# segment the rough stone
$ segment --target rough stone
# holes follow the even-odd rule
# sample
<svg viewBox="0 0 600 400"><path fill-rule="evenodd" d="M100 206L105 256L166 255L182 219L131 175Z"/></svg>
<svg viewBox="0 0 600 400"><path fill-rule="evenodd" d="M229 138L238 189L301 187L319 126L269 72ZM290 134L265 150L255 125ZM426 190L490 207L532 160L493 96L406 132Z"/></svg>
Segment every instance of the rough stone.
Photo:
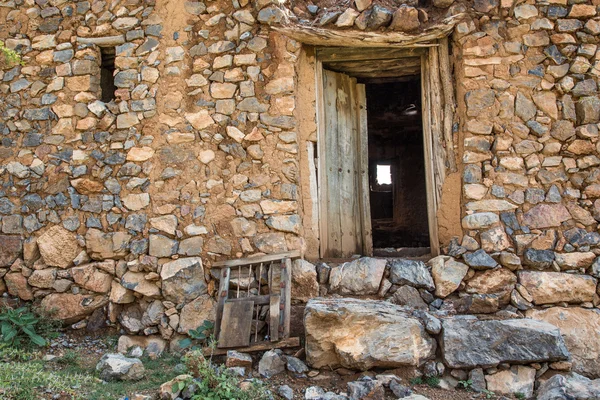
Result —
<svg viewBox="0 0 600 400"><path fill-rule="evenodd" d="M175 302L177 304L190 301L201 295L206 294L207 290L207 286L204 275L204 271L201 258L199 257L192 257L188 258L183 258L163 264L160 274L162 281L162 292L165 299Z"/></svg>
<svg viewBox="0 0 600 400"><path fill-rule="evenodd" d="M120 354L105 354L100 360L96 366L96 370L100 373L101 378L106 381L120 381L139 380L143 378L145 373L144 367L141 361L135 358L128 358Z"/></svg>
<svg viewBox="0 0 600 400"><path fill-rule="evenodd" d="M559 329L552 325L543 322L524 319L494 320L482 320L469 316L460 316L442 320L442 333L439 340L442 351L442 356L446 365L452 368L494 367L500 363L529 363L568 360L569 353L561 336Z"/></svg>
<svg viewBox="0 0 600 400"><path fill-rule="evenodd" d="M424 288L432 292L435 288L434 282L429 271L424 263L420 261L409 260L405 259L392 259L388 261L390 272L390 280L393 284L404 285L410 285L416 288Z"/></svg>
<svg viewBox="0 0 600 400"><path fill-rule="evenodd" d="M565 341L566 346L571 354L572 370L577 373L593 379L600 377L600 314L595 310L573 307L569 308L559 307L555 307L543 310L528 310L526 316L529 318L549 323L558 327Z"/></svg>
<svg viewBox="0 0 600 400"><path fill-rule="evenodd" d="M331 269L329 282L331 290L339 293L343 295L364 295L377 293L384 273L387 261L383 259L379 259L364 257L335 267Z"/></svg>
<svg viewBox="0 0 600 400"><path fill-rule="evenodd" d="M293 300L298 300L306 303L310 298L318 297L319 293L319 285L317 279L317 274L316 267L309 262L301 259L293 260L292 267L292 287L291 296Z"/></svg>
<svg viewBox="0 0 600 400"><path fill-rule="evenodd" d="M564 302L569 303L575 303L592 302L594 295L597 281L590 276L553 272L523 271L519 271L518 274L519 283L524 286L531 295L533 304L540 305Z"/></svg>
<svg viewBox="0 0 600 400"><path fill-rule="evenodd" d="M43 233L37 240L39 251L46 265L66 268L70 266L75 258L81 250L74 234L70 232L61 226L55 225Z"/></svg>
<svg viewBox="0 0 600 400"><path fill-rule="evenodd" d="M350 299L313 299L308 302L305 311L306 351L308 364L315 368L342 366L346 368L365 370L376 367L393 368L403 366L417 366L433 356L435 351L435 342L426 332L422 324L399 307L384 302Z"/></svg>

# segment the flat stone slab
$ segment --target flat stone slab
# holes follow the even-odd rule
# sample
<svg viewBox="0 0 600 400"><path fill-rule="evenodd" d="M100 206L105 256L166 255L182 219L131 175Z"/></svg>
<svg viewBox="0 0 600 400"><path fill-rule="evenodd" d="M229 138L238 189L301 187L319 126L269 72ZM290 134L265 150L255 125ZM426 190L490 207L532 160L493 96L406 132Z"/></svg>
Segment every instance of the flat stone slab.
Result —
<svg viewBox="0 0 600 400"><path fill-rule="evenodd" d="M418 366L435 355L436 342L427 334L422 323L403 308L384 301L361 300L345 298L339 299L328 299L318 298L308 301L305 312L306 348L308 364L315 368L343 366L350 369L367 370L374 367L391 368L403 366Z"/></svg>
<svg viewBox="0 0 600 400"><path fill-rule="evenodd" d="M444 361L446 365L452 368L459 368L492 367L504 362L525 364L537 362L546 362L567 360L570 356L559 330L556 326L544 322L527 319L492 320L482 320L469 316L459 316L442 320L442 333L440 337L440 344Z"/></svg>

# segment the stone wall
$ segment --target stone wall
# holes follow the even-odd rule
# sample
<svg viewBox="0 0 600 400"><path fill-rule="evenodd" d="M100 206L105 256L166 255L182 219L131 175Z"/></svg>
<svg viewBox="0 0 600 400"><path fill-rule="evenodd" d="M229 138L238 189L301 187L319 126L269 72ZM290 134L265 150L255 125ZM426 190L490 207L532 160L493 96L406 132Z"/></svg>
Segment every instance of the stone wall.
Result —
<svg viewBox="0 0 600 400"><path fill-rule="evenodd" d="M450 38L457 98L455 145L461 162L462 192L460 199L444 188L442 204L461 213L440 210L440 216L462 219L462 237L444 239L446 256L430 261L433 283L410 285L394 279L389 265L377 276L365 275L368 291L344 285L342 276L319 277L322 292L417 301L416 306L466 314L527 315L537 319L558 320L553 305L578 313L596 312L600 246L600 162L598 144L600 62L598 1L553 0L549 2L480 0L472 2L435 1L427 10L411 2L396 9L362 0L345 7L334 4L280 6L267 0L177 2L172 0L107 2L103 1L11 0L0 2L0 39L23 55L24 65L4 66L0 73L0 219L0 290L25 300L37 300L67 322L91 328L107 320L131 334L160 334L166 339L185 332L212 315L216 280L210 269L211 260L295 250L318 254L312 198L307 173L307 144L315 144L314 87L297 84L314 75L314 49L276 33L270 25L313 24L329 29L417 33L449 16L463 14ZM116 47L115 101L100 102L100 46ZM305 301L317 294L314 268L297 266L297 282L308 272L309 290L296 298ZM456 232L460 227L448 223L443 232Z"/></svg>

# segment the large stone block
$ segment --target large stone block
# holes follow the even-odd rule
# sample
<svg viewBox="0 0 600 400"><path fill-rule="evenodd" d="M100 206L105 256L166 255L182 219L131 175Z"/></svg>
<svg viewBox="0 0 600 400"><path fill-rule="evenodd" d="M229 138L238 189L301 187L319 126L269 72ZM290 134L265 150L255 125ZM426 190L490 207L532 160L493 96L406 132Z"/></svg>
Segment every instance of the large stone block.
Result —
<svg viewBox="0 0 600 400"><path fill-rule="evenodd" d="M365 295L377 293L384 273L387 261L384 259L378 259L365 257L354 261L345 263L335 267L331 270L329 283L332 291L345 295Z"/></svg>
<svg viewBox="0 0 600 400"><path fill-rule="evenodd" d="M573 303L592 302L596 288L597 280L591 276L554 272L522 271L518 272L519 283L525 287L532 296L532 302L537 305L549 304L562 302Z"/></svg>
<svg viewBox="0 0 600 400"><path fill-rule="evenodd" d="M107 296L75 294L68 293L53 293L43 298L40 307L44 310L53 318L60 320L66 323L71 323L79 321L97 309L107 304L108 300Z"/></svg>
<svg viewBox="0 0 600 400"><path fill-rule="evenodd" d="M541 384L538 390L536 400L587 400L600 398L600 379L595 380L591 380L575 373L571 373L565 376L561 375L555 375Z"/></svg>
<svg viewBox="0 0 600 400"><path fill-rule="evenodd" d="M163 264L161 269L162 289L163 296L168 300L172 301L179 304L190 301L199 296L207 293L207 286L204 275L204 271L201 258L199 257L192 257L190 258L183 258Z"/></svg>
<svg viewBox="0 0 600 400"><path fill-rule="evenodd" d="M568 350L571 354L572 370L587 377L596 379L600 377L600 314L597 310L574 307L570 308L558 307L554 307L544 310L529 310L526 315L529 318L546 322L558 327L563 337Z"/></svg>
<svg viewBox="0 0 600 400"><path fill-rule="evenodd" d="M0 235L0 267L10 266L21 254L23 250L23 242L19 236L4 235Z"/></svg>
<svg viewBox="0 0 600 400"><path fill-rule="evenodd" d="M504 362L513 363L526 363L568 360L569 354L558 328L548 323L524 319L500 320L480 320L471 316L461 316L443 320L440 344L444 361L447 366L454 368L492 367Z"/></svg>
<svg viewBox="0 0 600 400"><path fill-rule="evenodd" d="M426 332L420 321L413 317L402 308L386 302L351 299L315 299L309 301L305 310L306 348L307 362L315 368L341 366L353 369L366 370L374 367L391 368L403 366L418 366L435 355L435 342Z"/></svg>
<svg viewBox="0 0 600 400"><path fill-rule="evenodd" d="M79 254L81 250L74 233L70 232L61 226L57 225L45 231L37 240L39 251L46 265L66 268L71 265L75 257Z"/></svg>

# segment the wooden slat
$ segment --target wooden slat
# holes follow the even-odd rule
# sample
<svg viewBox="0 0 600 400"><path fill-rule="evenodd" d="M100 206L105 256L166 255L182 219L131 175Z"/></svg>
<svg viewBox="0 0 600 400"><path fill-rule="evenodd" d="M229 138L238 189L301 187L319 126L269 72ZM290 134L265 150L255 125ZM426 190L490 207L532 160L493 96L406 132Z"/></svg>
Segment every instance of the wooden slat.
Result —
<svg viewBox="0 0 600 400"><path fill-rule="evenodd" d="M454 96L454 90L452 80L451 69L449 55L449 42L447 37L440 39L439 54L440 76L442 84L444 97L444 111L443 120L444 138L447 156L448 165L450 172L457 172L457 164L454 150L453 131L453 118L455 109Z"/></svg>
<svg viewBox="0 0 600 400"><path fill-rule="evenodd" d="M230 272L230 268L225 268L220 271L220 278L219 289L217 295L216 323L214 329L214 336L218 341L220 334L220 327L222 319L224 305L228 297L229 288Z"/></svg>
<svg viewBox="0 0 600 400"><path fill-rule="evenodd" d="M310 202L312 219L311 220L311 227L314 235L316 235L318 240L320 239L319 224L320 217L319 216L319 202L316 200L319 199L317 179L317 167L318 157L315 153L315 144L311 141L306 141L308 159L309 181L310 198L314 200Z"/></svg>
<svg viewBox="0 0 600 400"><path fill-rule="evenodd" d="M223 317L221 321L221 333L218 340L218 348L227 348L244 347L250 345L250 340L252 320L252 316L254 308L254 302L250 300L235 302L225 302L223 310Z"/></svg>
<svg viewBox="0 0 600 400"><path fill-rule="evenodd" d="M253 301L255 305L266 305L270 304L270 302L269 295L261 295L259 296L251 296L232 299L228 299L227 302L241 302L251 300Z"/></svg>
<svg viewBox="0 0 600 400"><path fill-rule="evenodd" d="M325 130L326 126L325 119L325 100L324 93L325 84L322 63L318 58L315 63L316 100L316 112L318 151L316 167L317 169L317 186L319 209L319 255L321 258L326 256L329 244L328 243L329 238L327 221L328 217L327 201L326 197L327 189L327 181L326 140Z"/></svg>
<svg viewBox="0 0 600 400"><path fill-rule="evenodd" d="M410 57L416 57L420 58L421 55L425 54L426 50L422 48L413 48L403 49L379 47L381 48L365 48L358 50L356 48L340 47L319 47L316 52L316 56L323 62L346 61L380 60L387 60Z"/></svg>
<svg viewBox="0 0 600 400"><path fill-rule="evenodd" d="M443 145L443 129L442 125L443 113L441 94L442 96L442 90L439 71L439 65L438 48L433 48L429 50L429 56L428 63L430 83L430 89L429 93L430 101L431 126L433 155L433 161L435 184L435 198L436 210L441 200L442 188L445 178L445 160L447 159L446 152Z"/></svg>
<svg viewBox="0 0 600 400"><path fill-rule="evenodd" d="M339 187L339 178L340 170L338 156L339 141L337 104L338 100L338 78L339 74L331 71L323 70L324 86L324 108L325 128L324 132L325 140L325 158L326 167L324 172L327 180L326 185L326 190L324 197L327 204L327 212L326 219L322 222L327 224L327 231L328 235L327 246L325 253L326 256L337 256L341 248L340 214L340 210L338 198L339 194L335 192Z"/></svg>
<svg viewBox="0 0 600 400"><path fill-rule="evenodd" d="M281 295L271 295L270 298L269 312L270 322L269 326L270 338L271 341L279 341L280 313L280 303Z"/></svg>
<svg viewBox="0 0 600 400"><path fill-rule="evenodd" d="M285 348L292 348L300 346L300 337L294 337L292 338L286 338L276 342L265 341L256 343L251 345L247 347L241 348L236 349L237 351L245 353L257 352L261 351L265 351L278 348L280 349ZM204 355L207 356L213 355L218 356L227 354L228 349L215 349L208 347L202 349Z"/></svg>
<svg viewBox="0 0 600 400"><path fill-rule="evenodd" d="M280 260L284 258L296 258L301 256L301 252L297 250L293 251L274 254L262 255L260 256L244 258L214 262L211 267L213 268L232 267L248 265L256 265L262 263L268 263L268 262Z"/></svg>
<svg viewBox="0 0 600 400"><path fill-rule="evenodd" d="M281 296L283 299L283 308L282 312L283 316L283 333L282 338L289 338L290 334L291 308L291 272L292 264L290 258L285 258L287 259L283 260L281 271Z"/></svg>
<svg viewBox="0 0 600 400"><path fill-rule="evenodd" d="M422 112L423 130L424 150L426 179L427 197L428 221L430 237L430 245L433 257L439 254L439 243L437 233L437 211L435 181L433 163L430 161L433 160L433 151L431 121L430 84L430 70L427 56L422 56L422 63L421 84L422 100Z"/></svg>
<svg viewBox="0 0 600 400"><path fill-rule="evenodd" d="M357 81L344 74L338 74L338 94L337 105L338 127L338 150L339 170L339 192L334 191L329 194L332 199L336 197L340 203L339 210L341 239L340 248L343 257L362 252L362 247L357 243L361 236L356 234L360 223L356 217L359 213L357 201L359 196L356 189L357 175L356 164L358 148L356 142L357 132L354 115L355 107L353 88Z"/></svg>
<svg viewBox="0 0 600 400"><path fill-rule="evenodd" d="M357 117L359 145L359 159L358 157L360 176L359 204L362 228L361 231L362 235L363 251L364 255L372 256L373 251L372 228L371 224L370 197L368 153L368 138L367 115L366 92L365 84L358 84L356 88L357 92L357 106L358 108Z"/></svg>

